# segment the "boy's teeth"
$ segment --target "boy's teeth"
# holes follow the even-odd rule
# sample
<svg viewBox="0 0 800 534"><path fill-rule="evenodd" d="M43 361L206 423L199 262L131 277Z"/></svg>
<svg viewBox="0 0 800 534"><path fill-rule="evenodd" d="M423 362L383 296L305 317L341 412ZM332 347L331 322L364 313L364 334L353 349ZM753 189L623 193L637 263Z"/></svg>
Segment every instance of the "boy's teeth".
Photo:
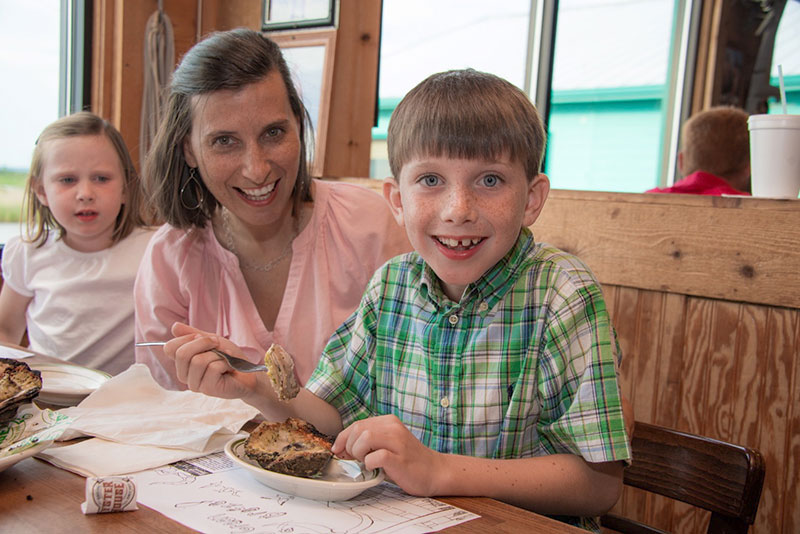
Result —
<svg viewBox="0 0 800 534"><path fill-rule="evenodd" d="M468 247L476 244L480 242L480 238L468 239L464 239L460 240L449 238L444 238L440 237L439 240L444 245L452 248L461 246L462 247Z"/></svg>

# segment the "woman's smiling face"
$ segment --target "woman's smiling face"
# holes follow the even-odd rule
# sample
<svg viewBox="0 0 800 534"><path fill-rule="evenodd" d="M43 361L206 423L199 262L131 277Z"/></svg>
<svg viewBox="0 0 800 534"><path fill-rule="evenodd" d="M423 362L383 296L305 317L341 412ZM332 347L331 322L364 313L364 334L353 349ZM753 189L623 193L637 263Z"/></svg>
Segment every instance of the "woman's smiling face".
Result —
<svg viewBox="0 0 800 534"><path fill-rule="evenodd" d="M203 182L219 203L246 224L256 225L273 223L290 214L292 194L298 173L301 155L300 129L297 117L293 114L284 82L277 71L273 71L261 80L234 90L220 90L196 96L192 100L192 130L184 141L183 147L186 160L191 167L196 167Z"/></svg>

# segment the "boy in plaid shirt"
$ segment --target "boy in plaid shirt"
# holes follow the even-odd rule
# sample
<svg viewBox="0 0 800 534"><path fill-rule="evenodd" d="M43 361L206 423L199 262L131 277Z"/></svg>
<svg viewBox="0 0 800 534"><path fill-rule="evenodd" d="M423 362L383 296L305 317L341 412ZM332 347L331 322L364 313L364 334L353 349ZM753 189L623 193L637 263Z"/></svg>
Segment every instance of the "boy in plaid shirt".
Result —
<svg viewBox="0 0 800 534"><path fill-rule="evenodd" d="M373 277L357 310L332 336L314 373L295 399L281 404L264 376L236 374L207 350L218 345L235 353L229 341L176 324L166 351L176 359L177 374L191 389L213 395L241 399L259 408L269 420L300 417L337 438L332 449L338 457L360 459L368 469L383 468L389 478L410 494L487 496L567 520L591 530L599 528L595 518L613 506L621 492L623 463L631 457L617 378L619 351L599 284L580 259L534 240L528 227L537 219L550 189L547 177L539 172L545 141L544 129L536 109L518 88L495 76L470 70L434 74L411 91L396 108L389 125L388 146L392 177L384 185L384 193L398 222L405 227L415 251L388 261Z"/></svg>

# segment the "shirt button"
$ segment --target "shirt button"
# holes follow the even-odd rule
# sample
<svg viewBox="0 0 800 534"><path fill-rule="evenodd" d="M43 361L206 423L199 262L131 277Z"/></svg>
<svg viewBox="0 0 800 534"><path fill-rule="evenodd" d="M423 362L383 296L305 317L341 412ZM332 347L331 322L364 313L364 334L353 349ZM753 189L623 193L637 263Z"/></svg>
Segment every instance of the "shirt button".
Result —
<svg viewBox="0 0 800 534"><path fill-rule="evenodd" d="M478 310L480 311L478 312L483 312L487 311L489 307L487 302L486 301L482 301L479 305Z"/></svg>
<svg viewBox="0 0 800 534"><path fill-rule="evenodd" d="M450 315L448 320L451 325L455 325L458 321L458 316L454 314L452 315Z"/></svg>
<svg viewBox="0 0 800 534"><path fill-rule="evenodd" d="M450 402L448 398L446 397L442 397L440 401L440 405L444 408L448 408L450 406Z"/></svg>

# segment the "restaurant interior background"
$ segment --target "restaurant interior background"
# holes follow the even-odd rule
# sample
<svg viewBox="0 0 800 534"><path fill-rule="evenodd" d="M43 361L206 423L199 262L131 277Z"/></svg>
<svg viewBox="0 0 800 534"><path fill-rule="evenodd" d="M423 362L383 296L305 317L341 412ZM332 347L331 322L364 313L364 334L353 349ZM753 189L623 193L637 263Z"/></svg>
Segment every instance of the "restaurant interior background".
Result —
<svg viewBox="0 0 800 534"><path fill-rule="evenodd" d="M782 64L790 113L800 113L800 0L508 0L490 3L476 0L338 0L334 27L271 31L295 62L303 64L303 51L325 52L305 59L307 70L299 74L317 122L318 147L314 166L319 176L376 178L385 176L385 121L402 94L430 72L467 66L495 72L523 88L547 115L550 143L545 167L555 187L534 229L538 238L576 254L590 266L600 282L622 346L621 385L635 407L637 420L756 448L764 455L767 471L753 534L800 532L800 279L800 203L788 200L629 194L672 182L680 123L692 113L716 104L735 104L759 112L776 110L777 65ZM86 106L118 125L138 162L143 83L143 32L158 0L0 0L0 118L0 214L19 211L17 195L38 132L58 115ZM242 26L262 29L262 0L162 0L173 25L176 59L208 31ZM648 499L626 490L617 506L627 515L676 532L696 532L708 520L683 505ZM326 5L329 0L295 0L307 6ZM756 57L768 58L758 70Z"/></svg>
<svg viewBox="0 0 800 534"><path fill-rule="evenodd" d="M392 111L405 92L430 73L453 68L471 67L499 74L527 91L541 108L548 107L548 147L544 168L555 188L603 191L636 192L673 182L679 125L698 104L692 96L695 65L702 54L703 37L698 29L704 2L687 0L563 0L556 3L531 0L511 0L488 3L482 0L383 0L375 125L371 132L369 176L380 179L389 174L385 151L386 128ZM0 136L0 241L17 232L21 187L36 137L43 127L60 115L89 105L91 51L88 47L92 10L104 9L105 2L86 0L0 0L0 71L7 83L0 84L0 112L5 124ZM782 65L790 114L800 110L800 0L787 0L777 30L769 73L770 86L778 87L777 66ZM749 84L741 75L756 49L741 36L731 36L728 43L718 44L729 85ZM547 55L538 44L547 41L547 29L553 29L552 64L536 55ZM753 18L774 2L751 0ZM545 104L538 95L544 79L550 78ZM774 89L768 103L770 113L779 107ZM732 97L714 102L746 106ZM553 10L554 26L546 23L547 9ZM157 8L152 0L147 7L147 13ZM127 139L134 146L139 139Z"/></svg>

